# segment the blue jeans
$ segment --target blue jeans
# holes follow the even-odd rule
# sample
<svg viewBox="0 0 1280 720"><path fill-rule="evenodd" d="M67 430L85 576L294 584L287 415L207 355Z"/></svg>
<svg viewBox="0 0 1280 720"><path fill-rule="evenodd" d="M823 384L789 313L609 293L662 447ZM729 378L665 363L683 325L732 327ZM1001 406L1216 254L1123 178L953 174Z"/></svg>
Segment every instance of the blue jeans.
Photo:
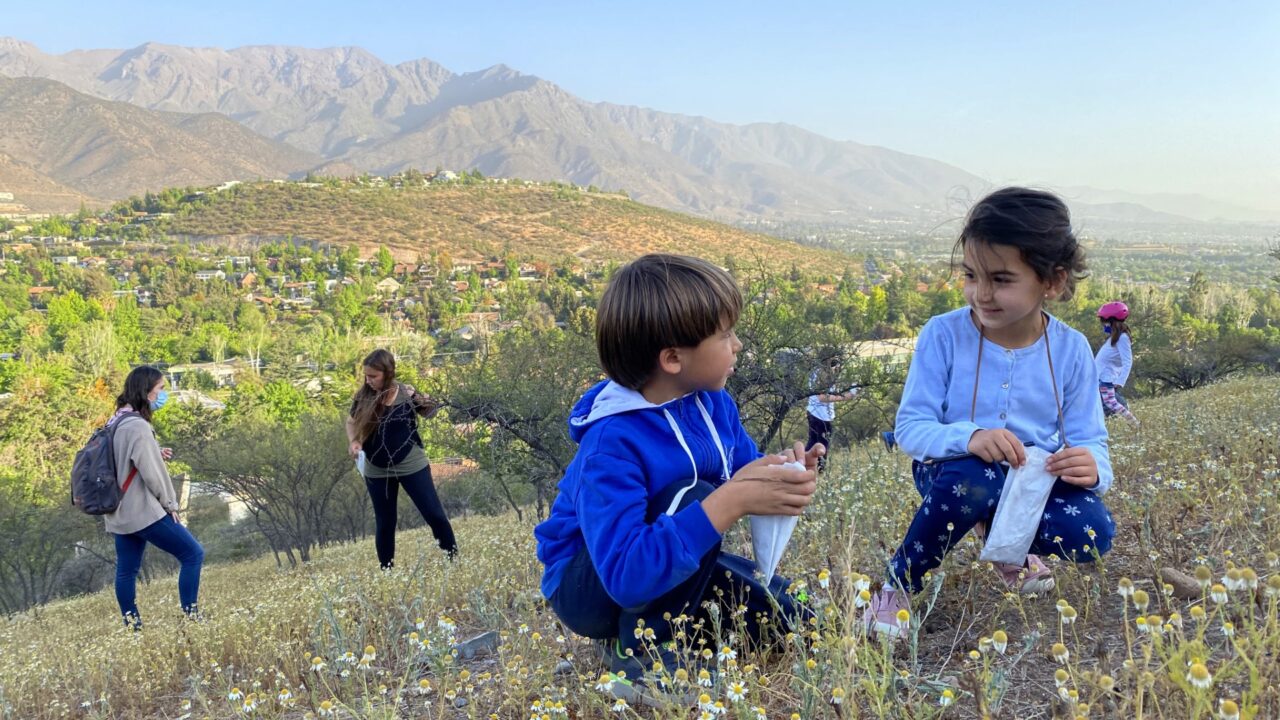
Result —
<svg viewBox="0 0 1280 720"><path fill-rule="evenodd" d="M131 626L141 627L141 619L136 603L136 580L141 567L147 542L176 557L181 565L178 581L179 593L182 610L189 615L196 612L200 576L204 557L204 549L190 532L167 513L163 518L137 532L130 534L114 534L117 562L115 589L117 599L126 623Z"/></svg>
<svg viewBox="0 0 1280 720"><path fill-rule="evenodd" d="M923 499L903 541L890 562L889 578L909 592L921 590L923 574L939 565L947 553L980 521L990 526L1005 481L1005 467L998 463L987 463L973 455L933 464L912 462L913 481ZM1089 490L1057 480L1052 488L1037 533L1029 552L1040 555L1054 555L1076 562L1088 562L1110 550L1115 530L1114 522L1102 499Z"/></svg>

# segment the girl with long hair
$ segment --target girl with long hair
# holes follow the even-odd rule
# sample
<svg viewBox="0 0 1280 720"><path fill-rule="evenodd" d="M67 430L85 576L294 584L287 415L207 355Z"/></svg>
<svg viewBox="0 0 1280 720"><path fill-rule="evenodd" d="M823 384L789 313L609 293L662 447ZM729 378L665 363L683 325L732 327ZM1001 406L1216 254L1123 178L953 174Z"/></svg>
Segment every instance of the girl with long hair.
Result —
<svg viewBox="0 0 1280 720"><path fill-rule="evenodd" d="M346 424L350 455L356 457L363 453L362 472L375 514L375 546L381 567L388 568L394 565L398 493L402 486L431 529L438 543L452 558L458 550L452 527L437 494L417 424L417 417L430 418L440 410L440 403L396 380L396 363L392 353L384 349L377 349L368 355L362 364L363 382L355 394Z"/></svg>

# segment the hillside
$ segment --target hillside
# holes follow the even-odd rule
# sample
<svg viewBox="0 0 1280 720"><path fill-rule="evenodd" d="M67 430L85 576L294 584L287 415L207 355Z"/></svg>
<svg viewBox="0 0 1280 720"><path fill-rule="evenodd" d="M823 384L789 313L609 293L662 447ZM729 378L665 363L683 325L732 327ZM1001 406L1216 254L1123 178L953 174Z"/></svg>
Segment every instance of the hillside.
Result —
<svg viewBox="0 0 1280 720"><path fill-rule="evenodd" d="M82 203L91 206L105 205L105 201L93 198L48 177L29 165L18 161L6 153L0 152L0 192L12 193L15 197L12 204L0 200L0 212L14 211L40 213L69 213L77 211ZM20 206L9 210L2 209L13 205Z"/></svg>
<svg viewBox="0 0 1280 720"><path fill-rule="evenodd" d="M116 199L170 186L205 185L229 180L285 177L305 171L322 163L320 158L259 136L224 116L210 113L195 115L154 111L91 97L48 79L0 77L0 147L0 151L56 182L90 197Z"/></svg>
<svg viewBox="0 0 1280 720"><path fill-rule="evenodd" d="M719 258L734 256L745 265L758 260L778 270L791 265L837 273L856 262L852 255L798 246L793 243L638 203L616 194L588 192L557 185L485 182L475 184L450 183L416 188L358 187L345 183L338 187L309 187L299 183L252 183L214 194L205 202L190 205L164 226L170 234L201 236L289 236L312 241L359 245L366 253L386 244L401 260L411 261L434 252L447 251L456 259L496 256L509 250L522 257L553 261L572 255L587 261L625 260L647 252L665 251Z"/></svg>
<svg viewBox="0 0 1280 720"><path fill-rule="evenodd" d="M907 527L915 498L906 458L869 443L837 453L779 568L803 587L820 612L811 648L801 641L770 655L760 655L724 630L713 646L733 648L737 658L721 661L719 682L705 692L729 705L731 718L759 717L751 707L766 707L768 717L973 717L980 701L997 717L1045 717L1059 702L1055 684L1090 709L1087 717L1139 717L1158 697L1159 717L1204 717L1223 700L1239 703L1251 718L1280 717L1280 668L1273 659L1280 650L1279 497L1275 490L1280 378L1246 378L1134 405L1142 432L1112 425L1117 486L1105 497L1119 529L1114 549L1097 565L1054 565L1059 588L1045 598L1008 596L969 540L963 541L933 580L944 587L935 605L923 593L911 621L916 638L893 651L866 637L853 607L851 583L864 573L878 583L884 556L878 541L892 542ZM278 568L270 558L206 568L201 587L202 624L180 620L173 576L155 577L138 592L148 628L137 635L123 630L111 590L47 606L0 623L0 707L15 718L64 718L88 702L94 717L243 717L248 700L255 717L299 719L304 712L341 717L527 717L532 704L562 704L571 717L608 717L615 701L596 686L602 668L591 642L564 633L540 598L531 520L512 516L455 518L462 556L448 563L425 529L400 533L400 562L393 572L379 572L370 540L323 548L311 564L294 570ZM500 631L505 641L498 657L452 658L447 651L451 633L460 638L488 629ZM1214 602L1193 581L1162 593L1164 566L1190 573L1201 567L1224 602ZM1202 691L1186 681L1189 662L1204 663L1212 686ZM671 707L642 717L688 718L689 709ZM1061 623L1055 601L1070 605L1075 622ZM1009 647L992 650L990 636L1006 632ZM1127 579L1139 590L1130 599L1115 591ZM954 697L956 706L938 715L943 691ZM732 532L727 547L744 551L744 535ZM741 683L742 700L727 699L729 682Z"/></svg>

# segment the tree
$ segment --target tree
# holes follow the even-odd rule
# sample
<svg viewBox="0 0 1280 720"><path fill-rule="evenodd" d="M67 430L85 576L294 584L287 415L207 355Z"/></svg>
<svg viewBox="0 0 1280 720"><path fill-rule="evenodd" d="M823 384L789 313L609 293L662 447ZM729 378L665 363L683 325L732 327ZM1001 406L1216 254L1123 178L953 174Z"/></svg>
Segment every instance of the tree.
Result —
<svg viewBox="0 0 1280 720"><path fill-rule="evenodd" d="M286 380L277 380L266 384L261 391L260 399L266 410L267 416L284 427L291 428L296 427L308 409L308 402L305 394L298 388Z"/></svg>
<svg viewBox="0 0 1280 720"><path fill-rule="evenodd" d="M1224 333L1219 337L1209 340L1187 342L1178 346L1162 347L1144 354L1136 369L1139 379L1153 383L1161 390L1190 390L1210 383L1241 371L1266 364L1269 358L1269 349L1261 334L1256 331L1245 330Z"/></svg>
<svg viewBox="0 0 1280 720"><path fill-rule="evenodd" d="M448 386L436 389L435 396L444 398L455 420L468 419L486 424L484 434L474 435L464 431L444 440L457 452L474 457L483 470L498 478L522 479L534 487L537 517L544 517L553 488L575 453L575 445L568 436L567 421L574 402L589 385L600 377L590 336L554 328L535 333L521 327L494 337L473 363L451 365L446 375ZM476 444L493 442L508 452L477 451Z"/></svg>
<svg viewBox="0 0 1280 720"><path fill-rule="evenodd" d="M386 277L391 275L394 269L395 264L395 260L389 250L384 246L380 246L376 256L376 262L380 277Z"/></svg>
<svg viewBox="0 0 1280 720"><path fill-rule="evenodd" d="M803 321L805 298L760 267L746 286L747 300L737 326L737 333L744 347L728 388L738 404L746 427L763 449L777 441L789 413L820 386L854 384L851 374L853 368L851 347L844 329L834 325L814 325Z"/></svg>
<svg viewBox="0 0 1280 720"><path fill-rule="evenodd" d="M241 331L240 342L252 365L255 375L260 374L262 353L270 337L267 320L257 307L249 303L243 303L239 313L238 322Z"/></svg>
<svg viewBox="0 0 1280 720"><path fill-rule="evenodd" d="M1280 234L1277 234L1268 244L1268 251L1267 255L1274 260L1280 261ZM1278 285L1280 285L1280 273L1272 276L1271 280Z"/></svg>
<svg viewBox="0 0 1280 720"><path fill-rule="evenodd" d="M88 321L103 317L102 308L95 302L87 301L77 292L72 290L49 301L46 314L49 332L56 347L60 348L70 334L75 328Z"/></svg>
<svg viewBox="0 0 1280 720"><path fill-rule="evenodd" d="M72 331L65 344L65 350L72 360L74 366L84 376L90 378L109 378L115 375L122 362L122 347L116 336L114 327L109 320L99 319L77 327Z"/></svg>
<svg viewBox="0 0 1280 720"><path fill-rule="evenodd" d="M64 217L58 216L53 216L40 221L34 224L31 229L31 234L37 236L49 236L69 238L74 234L73 230L70 224Z"/></svg>
<svg viewBox="0 0 1280 720"><path fill-rule="evenodd" d="M102 532L94 520L63 506L50 506L34 503L12 491L10 483L0 474L0 612L7 614L19 612L54 599L60 595L63 587L60 577L65 566L72 560L82 543L89 543Z"/></svg>
<svg viewBox="0 0 1280 720"><path fill-rule="evenodd" d="M80 277L86 299L93 299L105 305L113 296L112 294L115 288L115 281L103 271L98 269L90 269L83 272Z"/></svg>
<svg viewBox="0 0 1280 720"><path fill-rule="evenodd" d="M294 427L281 426L256 417L245 418L220 429L209 439L191 438L183 451L190 456L194 480L211 489L232 495L245 503L258 528L266 536L279 562L281 553L293 565L310 560L312 548L330 541L335 535L328 520L343 485L350 483L354 468L346 451L347 443L340 415L332 411L315 411L302 415Z"/></svg>

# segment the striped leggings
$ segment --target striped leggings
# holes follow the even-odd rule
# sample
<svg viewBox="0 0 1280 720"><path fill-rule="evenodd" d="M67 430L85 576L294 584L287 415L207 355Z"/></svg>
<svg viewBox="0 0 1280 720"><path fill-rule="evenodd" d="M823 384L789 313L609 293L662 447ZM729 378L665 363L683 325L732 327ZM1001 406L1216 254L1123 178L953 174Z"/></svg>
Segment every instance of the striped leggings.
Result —
<svg viewBox="0 0 1280 720"><path fill-rule="evenodd" d="M1129 422L1135 425L1139 424L1138 420L1129 409L1123 398L1119 393L1114 383L1106 382L1101 382L1099 388L1104 411L1107 416L1119 414Z"/></svg>

